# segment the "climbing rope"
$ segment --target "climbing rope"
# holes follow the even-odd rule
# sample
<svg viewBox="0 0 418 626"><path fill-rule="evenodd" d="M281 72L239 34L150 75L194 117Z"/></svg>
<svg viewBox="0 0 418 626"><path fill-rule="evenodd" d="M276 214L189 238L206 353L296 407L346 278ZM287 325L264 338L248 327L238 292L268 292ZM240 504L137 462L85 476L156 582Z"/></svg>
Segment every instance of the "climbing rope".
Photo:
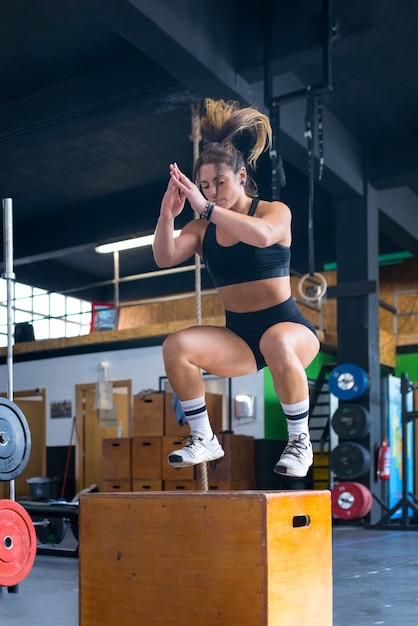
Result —
<svg viewBox="0 0 418 626"><path fill-rule="evenodd" d="M191 114L192 112L191 120L192 132L191 139L193 143L193 165L195 164L199 156L199 145L201 140L200 125L200 102L193 102L191 105ZM201 326L201 272L200 268L201 262L199 255L195 252L195 295L196 317L196 324ZM199 217L196 213L194 218L199 219Z"/></svg>
<svg viewBox="0 0 418 626"><path fill-rule="evenodd" d="M195 164L199 156L199 145L201 140L200 125L200 102L193 102L191 105L191 120L192 132L191 139L193 143L193 165ZM197 252L195 255L195 296L196 318L196 324L200 326L202 322L201 301L201 269L200 271L201 260ZM200 466L201 471L202 491L209 491L208 482L207 463L202 463Z"/></svg>

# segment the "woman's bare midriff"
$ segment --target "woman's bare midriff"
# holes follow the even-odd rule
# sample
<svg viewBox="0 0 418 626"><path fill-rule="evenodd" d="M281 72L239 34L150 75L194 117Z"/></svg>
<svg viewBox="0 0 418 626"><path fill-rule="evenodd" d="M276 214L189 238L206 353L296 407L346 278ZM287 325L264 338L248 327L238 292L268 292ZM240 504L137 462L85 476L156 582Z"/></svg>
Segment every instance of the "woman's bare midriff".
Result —
<svg viewBox="0 0 418 626"><path fill-rule="evenodd" d="M268 308L284 302L291 296L290 277L287 276L248 282L220 287L218 291L224 307L228 311L238 313L252 312Z"/></svg>

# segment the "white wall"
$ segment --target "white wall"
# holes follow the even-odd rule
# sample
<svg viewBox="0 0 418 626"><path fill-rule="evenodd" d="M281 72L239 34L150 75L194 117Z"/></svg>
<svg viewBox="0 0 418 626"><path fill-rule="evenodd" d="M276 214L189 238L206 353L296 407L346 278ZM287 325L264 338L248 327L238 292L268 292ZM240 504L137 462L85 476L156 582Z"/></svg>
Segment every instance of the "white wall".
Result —
<svg viewBox="0 0 418 626"><path fill-rule="evenodd" d="M91 383L97 381L100 366L102 362L108 363L109 380L119 380L128 379L132 380L133 395L145 389L159 390L159 378L165 375L160 346L139 348L60 357L13 363L12 369L13 391L21 391L42 388L46 388L47 416L47 446L68 446L70 442L72 422L72 418L50 418L50 403L68 401L72 402L72 411L75 416L75 384ZM260 438L264 438L264 393L263 372L234 379L231 383L231 394L244 393L255 395L256 417L254 421L232 419L232 428L235 434L245 434ZM0 365L0 391L7 392L8 370L7 365ZM224 378L219 388L216 383L208 382L208 390L215 393L228 393Z"/></svg>

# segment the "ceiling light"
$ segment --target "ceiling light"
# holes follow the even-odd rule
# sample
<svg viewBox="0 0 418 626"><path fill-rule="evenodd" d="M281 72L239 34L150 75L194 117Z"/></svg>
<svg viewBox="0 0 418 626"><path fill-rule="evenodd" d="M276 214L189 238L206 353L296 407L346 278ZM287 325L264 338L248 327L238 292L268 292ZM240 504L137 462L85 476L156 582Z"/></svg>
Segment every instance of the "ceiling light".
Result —
<svg viewBox="0 0 418 626"><path fill-rule="evenodd" d="M154 234L133 238L99 245L95 247L95 251L102 254L118 252L122 251L141 247L153 244L154 238ZM181 230L174 230L174 237L176 237L180 234Z"/></svg>

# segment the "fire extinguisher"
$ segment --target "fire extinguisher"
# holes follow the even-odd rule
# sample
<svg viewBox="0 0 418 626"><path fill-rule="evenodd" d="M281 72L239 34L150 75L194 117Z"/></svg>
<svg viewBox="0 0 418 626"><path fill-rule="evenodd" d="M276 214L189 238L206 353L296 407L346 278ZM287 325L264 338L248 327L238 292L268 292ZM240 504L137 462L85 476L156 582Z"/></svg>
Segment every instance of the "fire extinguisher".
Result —
<svg viewBox="0 0 418 626"><path fill-rule="evenodd" d="M389 480L390 474L390 449L387 438L384 438L381 446L379 449L378 454L377 473L378 477L382 480Z"/></svg>

